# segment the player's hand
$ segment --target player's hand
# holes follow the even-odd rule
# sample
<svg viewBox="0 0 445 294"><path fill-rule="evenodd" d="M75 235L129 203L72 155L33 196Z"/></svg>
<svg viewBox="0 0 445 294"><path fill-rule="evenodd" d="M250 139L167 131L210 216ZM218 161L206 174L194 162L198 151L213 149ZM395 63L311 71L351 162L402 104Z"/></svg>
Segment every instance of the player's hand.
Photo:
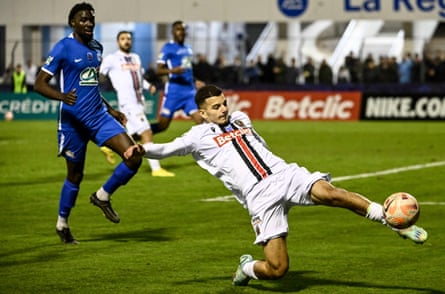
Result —
<svg viewBox="0 0 445 294"><path fill-rule="evenodd" d="M124 157L127 159L129 159L133 157L140 157L144 155L145 153L145 151L142 145L138 144L139 145L133 145L128 148L124 153Z"/></svg>
<svg viewBox="0 0 445 294"><path fill-rule="evenodd" d="M66 93L62 93L61 100L61 101L70 105L74 105L76 103L77 99L76 89L72 89L70 92Z"/></svg>

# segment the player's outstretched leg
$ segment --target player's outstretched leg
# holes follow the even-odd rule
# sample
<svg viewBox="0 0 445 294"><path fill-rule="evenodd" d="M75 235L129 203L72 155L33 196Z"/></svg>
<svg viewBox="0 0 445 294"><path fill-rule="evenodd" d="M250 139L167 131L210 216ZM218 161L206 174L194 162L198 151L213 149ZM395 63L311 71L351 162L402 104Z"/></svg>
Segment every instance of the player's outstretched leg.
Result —
<svg viewBox="0 0 445 294"><path fill-rule="evenodd" d="M240 257L240 259L239 264L235 273L234 272L232 283L236 286L246 286L251 278L244 274L243 270L243 266L247 263L253 261L253 257L251 255L245 254Z"/></svg>

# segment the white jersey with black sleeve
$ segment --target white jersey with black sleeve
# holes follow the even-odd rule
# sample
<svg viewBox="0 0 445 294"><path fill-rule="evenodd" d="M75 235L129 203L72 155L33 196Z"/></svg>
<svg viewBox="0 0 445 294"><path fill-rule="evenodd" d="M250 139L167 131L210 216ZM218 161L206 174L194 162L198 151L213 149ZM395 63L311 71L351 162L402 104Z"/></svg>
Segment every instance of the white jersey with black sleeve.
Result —
<svg viewBox="0 0 445 294"><path fill-rule="evenodd" d="M271 175L283 170L288 166L286 162L269 151L264 141L254 130L248 116L244 112L236 111L230 115L228 124L224 126L212 123L206 123L194 126L187 132L170 143L160 144L149 143L143 145L146 152L146 157L160 159L174 155L184 155L191 154L199 165L213 175L221 180L227 188L233 192L241 204L246 205L245 196L257 183Z"/></svg>

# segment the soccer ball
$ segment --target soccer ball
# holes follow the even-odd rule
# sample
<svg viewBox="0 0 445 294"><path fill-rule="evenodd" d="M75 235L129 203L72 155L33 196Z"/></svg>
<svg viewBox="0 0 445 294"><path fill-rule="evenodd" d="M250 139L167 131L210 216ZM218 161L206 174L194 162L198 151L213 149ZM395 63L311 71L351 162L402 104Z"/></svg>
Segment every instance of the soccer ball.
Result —
<svg viewBox="0 0 445 294"><path fill-rule="evenodd" d="M7 111L6 113L5 111L4 118L7 121L12 121L14 119L14 115L12 111Z"/></svg>
<svg viewBox="0 0 445 294"><path fill-rule="evenodd" d="M416 198L408 193L404 192L398 192L391 195L385 200L383 205L385 218L387 223L391 226L397 229L403 229L409 227L414 224L417 220L419 216L420 212L420 208Z"/></svg>

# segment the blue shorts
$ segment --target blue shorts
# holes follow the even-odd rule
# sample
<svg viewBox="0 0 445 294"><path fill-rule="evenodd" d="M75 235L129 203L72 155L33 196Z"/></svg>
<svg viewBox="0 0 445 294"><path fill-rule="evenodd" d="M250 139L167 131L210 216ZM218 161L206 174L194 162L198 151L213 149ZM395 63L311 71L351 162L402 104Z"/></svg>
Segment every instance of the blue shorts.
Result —
<svg viewBox="0 0 445 294"><path fill-rule="evenodd" d="M186 115L190 115L198 110L195 100L196 89L192 86L179 85L169 83L171 84L166 85L166 89L164 100L161 108L160 115L167 118L172 118L175 112L179 110L183 110Z"/></svg>
<svg viewBox="0 0 445 294"><path fill-rule="evenodd" d="M87 145L90 140L97 144L98 146L102 146L107 140L121 133L125 133L126 131L122 125L108 113L104 113L100 115L100 117L95 119L94 122L87 126L76 120L63 120L62 124L58 131L58 156L62 156L71 161L76 162L81 162L85 160Z"/></svg>

